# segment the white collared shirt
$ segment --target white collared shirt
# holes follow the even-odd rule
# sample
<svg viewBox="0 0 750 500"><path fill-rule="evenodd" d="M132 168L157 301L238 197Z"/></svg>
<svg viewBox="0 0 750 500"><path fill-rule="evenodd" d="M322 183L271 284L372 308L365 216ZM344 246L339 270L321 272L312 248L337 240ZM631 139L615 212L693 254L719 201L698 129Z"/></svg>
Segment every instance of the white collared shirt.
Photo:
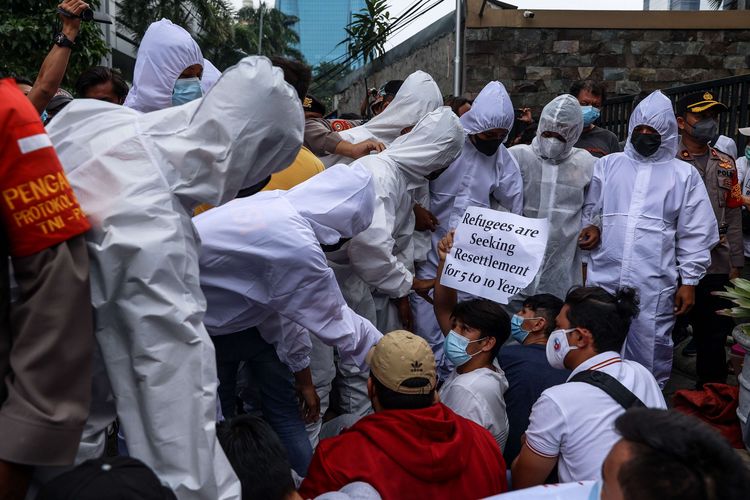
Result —
<svg viewBox="0 0 750 500"><path fill-rule="evenodd" d="M546 389L532 408L529 426L526 432L526 444L534 452L544 457L558 457L558 473L560 482L600 480L602 463L612 447L619 439L614 427L615 420L626 410L604 391L587 383L569 382ZM584 370L599 370L614 377L641 400L647 407L666 409L666 402L653 375L641 365L634 361L622 360L618 352L608 351L590 358L573 370L568 380Z"/></svg>

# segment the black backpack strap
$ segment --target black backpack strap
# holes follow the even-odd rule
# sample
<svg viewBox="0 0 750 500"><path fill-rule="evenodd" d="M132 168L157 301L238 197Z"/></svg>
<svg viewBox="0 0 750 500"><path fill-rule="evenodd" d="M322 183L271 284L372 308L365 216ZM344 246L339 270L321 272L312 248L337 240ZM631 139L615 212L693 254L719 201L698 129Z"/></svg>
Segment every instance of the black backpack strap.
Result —
<svg viewBox="0 0 750 500"><path fill-rule="evenodd" d="M633 407L645 407L645 404L634 394L615 378L604 372L595 370L585 370L572 377L568 382L583 382L599 388L610 396L626 410Z"/></svg>

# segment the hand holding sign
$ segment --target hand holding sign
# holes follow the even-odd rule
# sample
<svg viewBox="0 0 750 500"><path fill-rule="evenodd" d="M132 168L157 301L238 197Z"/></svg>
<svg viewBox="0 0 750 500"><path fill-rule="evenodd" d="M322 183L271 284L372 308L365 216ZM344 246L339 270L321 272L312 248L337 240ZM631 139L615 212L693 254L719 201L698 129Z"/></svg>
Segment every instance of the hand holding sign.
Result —
<svg viewBox="0 0 750 500"><path fill-rule="evenodd" d="M531 283L539 270L545 252L548 235L548 219L532 219L505 212L479 207L469 207L466 211L452 241L452 249L448 248L450 241L445 238L440 244L439 252L451 251L446 260L441 281L443 285L505 304L514 296Z"/></svg>

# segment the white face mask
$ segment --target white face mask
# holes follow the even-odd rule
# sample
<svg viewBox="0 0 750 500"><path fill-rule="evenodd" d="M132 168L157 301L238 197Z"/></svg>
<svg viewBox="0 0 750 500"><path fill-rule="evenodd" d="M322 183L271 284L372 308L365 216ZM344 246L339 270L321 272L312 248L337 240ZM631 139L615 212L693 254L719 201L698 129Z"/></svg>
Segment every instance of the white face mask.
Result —
<svg viewBox="0 0 750 500"><path fill-rule="evenodd" d="M568 353L572 350L578 349L578 346L570 346L567 338L567 334L575 330L575 328L570 329L559 329L552 332L549 337L546 346L546 355L548 362L553 368L560 369L565 369L564 360Z"/></svg>
<svg viewBox="0 0 750 500"><path fill-rule="evenodd" d="M558 139L551 137L538 137L539 149L543 158L548 159L555 159L561 156L565 152L566 144Z"/></svg>

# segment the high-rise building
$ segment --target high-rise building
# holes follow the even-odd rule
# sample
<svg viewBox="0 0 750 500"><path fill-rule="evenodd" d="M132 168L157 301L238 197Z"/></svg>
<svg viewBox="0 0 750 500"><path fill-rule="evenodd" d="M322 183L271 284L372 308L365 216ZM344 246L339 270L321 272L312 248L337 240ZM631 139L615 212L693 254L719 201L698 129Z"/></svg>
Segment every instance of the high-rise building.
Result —
<svg viewBox="0 0 750 500"><path fill-rule="evenodd" d="M713 10L713 7L710 5L708 0L644 0L644 10L663 10L684 11Z"/></svg>
<svg viewBox="0 0 750 500"><path fill-rule="evenodd" d="M304 56L307 63L314 66L323 61L330 61L345 55L347 50L346 44L341 44L347 37L345 29L352 19L352 14L358 12L365 7L365 0L277 0L276 8L289 15L293 15L299 18L297 29L300 36L300 50Z"/></svg>

